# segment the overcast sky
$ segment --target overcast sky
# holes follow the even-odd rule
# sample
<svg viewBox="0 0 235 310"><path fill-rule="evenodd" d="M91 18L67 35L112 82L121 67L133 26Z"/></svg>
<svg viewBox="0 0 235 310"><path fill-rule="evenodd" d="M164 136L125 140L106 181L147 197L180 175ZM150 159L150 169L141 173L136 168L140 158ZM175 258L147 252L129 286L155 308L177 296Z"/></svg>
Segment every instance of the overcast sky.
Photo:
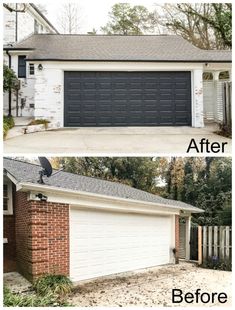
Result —
<svg viewBox="0 0 235 310"><path fill-rule="evenodd" d="M135 5L144 5L150 10L154 9L154 3L159 2L154 0L127 0L123 1L113 0L81 0L77 1L70 1L78 4L80 8L80 16L81 14L80 23L81 25L79 33L86 33L94 28L99 31L101 26L103 26L107 23L108 19L108 13L111 9L114 4L120 2L124 2L129 3ZM44 5L48 12L47 16L50 22L60 31L60 28L58 23L57 16L60 10L61 4L67 2L57 1L48 1L46 2L38 2L38 4Z"/></svg>

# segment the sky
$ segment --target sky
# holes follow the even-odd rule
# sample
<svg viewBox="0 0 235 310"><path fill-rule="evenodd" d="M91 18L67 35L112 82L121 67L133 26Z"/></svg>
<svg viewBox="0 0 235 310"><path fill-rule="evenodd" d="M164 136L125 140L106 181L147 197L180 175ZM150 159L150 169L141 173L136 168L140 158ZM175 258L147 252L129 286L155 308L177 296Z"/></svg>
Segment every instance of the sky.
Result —
<svg viewBox="0 0 235 310"><path fill-rule="evenodd" d="M75 3L78 3L80 10L80 29L79 33L86 33L94 28L100 31L100 27L105 25L108 21L108 12L110 12L112 6L116 3L120 2L124 2L129 3L133 5L143 5L149 9L149 10L153 10L155 6L153 5L158 1L154 0L127 0L123 1L113 0L80 0ZM49 1L45 2L38 2L34 4L40 4L44 5L48 12L46 16L53 25L60 31L60 27L58 21L57 16L63 3L67 3L64 1Z"/></svg>

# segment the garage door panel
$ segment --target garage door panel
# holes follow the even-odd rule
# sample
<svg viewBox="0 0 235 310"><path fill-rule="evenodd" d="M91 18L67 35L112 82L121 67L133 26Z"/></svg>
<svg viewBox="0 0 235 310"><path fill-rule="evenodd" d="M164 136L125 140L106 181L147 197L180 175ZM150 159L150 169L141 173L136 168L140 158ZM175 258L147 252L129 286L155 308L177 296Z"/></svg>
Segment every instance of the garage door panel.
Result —
<svg viewBox="0 0 235 310"><path fill-rule="evenodd" d="M70 216L70 277L75 281L126 271L169 263L171 236L171 217L165 217L131 214L78 210L71 207Z"/></svg>
<svg viewBox="0 0 235 310"><path fill-rule="evenodd" d="M161 126L166 124L156 115L150 121L148 112L164 112L165 108L161 102L165 100L171 102L171 106L166 109L172 114L172 118L168 118L167 125L172 126L177 125L174 115L176 110L181 111L184 115L181 119L181 125L191 125L191 72L65 72L64 115L64 125L73 127L80 126L91 126L91 122L95 126ZM83 118L83 113L91 111L91 106L89 107L90 102L93 102L93 107L96 114L96 122L92 117L92 122L88 117ZM137 119L133 115L136 111L142 113L142 117ZM107 122L107 113L104 117L100 114L113 111ZM122 119L116 114L120 111L123 111ZM185 104L188 106L184 109L179 107ZM110 105L104 105L107 101ZM71 114L75 114L73 118ZM79 114L82 117L78 118Z"/></svg>

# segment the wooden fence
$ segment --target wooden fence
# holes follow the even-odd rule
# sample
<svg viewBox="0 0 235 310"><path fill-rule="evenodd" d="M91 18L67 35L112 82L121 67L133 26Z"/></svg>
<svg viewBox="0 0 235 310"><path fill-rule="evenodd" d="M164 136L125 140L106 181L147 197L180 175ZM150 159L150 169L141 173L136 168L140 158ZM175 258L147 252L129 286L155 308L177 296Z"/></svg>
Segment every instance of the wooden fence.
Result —
<svg viewBox="0 0 235 310"><path fill-rule="evenodd" d="M231 129L232 125L232 111L231 107L232 103L232 82L224 82L223 87L223 123L227 128Z"/></svg>
<svg viewBox="0 0 235 310"><path fill-rule="evenodd" d="M217 259L221 261L227 260L230 261L232 260L232 226L198 226L198 257L199 265L206 261L213 258Z"/></svg>

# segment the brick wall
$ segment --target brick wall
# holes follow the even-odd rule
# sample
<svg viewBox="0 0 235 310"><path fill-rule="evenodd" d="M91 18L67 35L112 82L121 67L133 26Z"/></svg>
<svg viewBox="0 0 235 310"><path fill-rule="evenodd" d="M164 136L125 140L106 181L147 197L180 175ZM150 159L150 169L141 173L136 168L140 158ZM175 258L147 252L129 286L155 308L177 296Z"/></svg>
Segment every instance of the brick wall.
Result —
<svg viewBox="0 0 235 310"><path fill-rule="evenodd" d="M31 223L30 223L32 235L31 249L32 265L32 276L35 278L45 273L52 273L69 275L69 205L36 201L30 201Z"/></svg>
<svg viewBox="0 0 235 310"><path fill-rule="evenodd" d="M31 281L44 274L53 273L69 275L69 205L36 201L27 201L27 194L22 192L16 192L15 217L16 243L16 260L17 270L28 279Z"/></svg>
<svg viewBox="0 0 235 310"><path fill-rule="evenodd" d="M176 252L175 256L176 260L175 261L177 265L179 262L179 215L175 215L175 246Z"/></svg>

